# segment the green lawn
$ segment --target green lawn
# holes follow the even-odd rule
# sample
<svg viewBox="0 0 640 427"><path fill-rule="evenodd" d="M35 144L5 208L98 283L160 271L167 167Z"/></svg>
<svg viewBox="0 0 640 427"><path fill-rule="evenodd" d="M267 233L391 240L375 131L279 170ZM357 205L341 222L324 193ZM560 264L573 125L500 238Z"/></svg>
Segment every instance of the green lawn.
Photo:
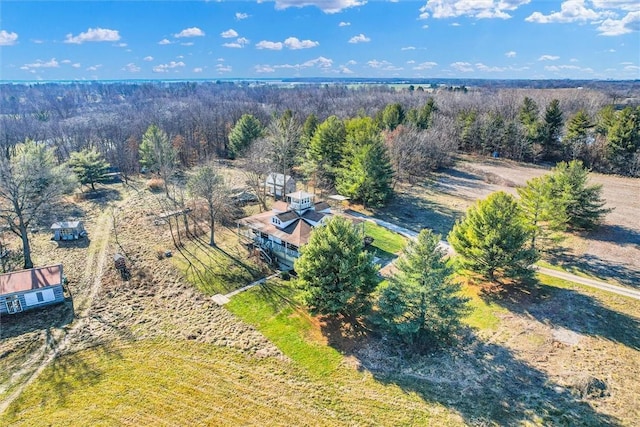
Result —
<svg viewBox="0 0 640 427"><path fill-rule="evenodd" d="M372 245L378 257L388 259L396 257L402 250L406 244L407 240L405 237L369 221L366 221L364 226L365 228L365 235L375 238Z"/></svg>

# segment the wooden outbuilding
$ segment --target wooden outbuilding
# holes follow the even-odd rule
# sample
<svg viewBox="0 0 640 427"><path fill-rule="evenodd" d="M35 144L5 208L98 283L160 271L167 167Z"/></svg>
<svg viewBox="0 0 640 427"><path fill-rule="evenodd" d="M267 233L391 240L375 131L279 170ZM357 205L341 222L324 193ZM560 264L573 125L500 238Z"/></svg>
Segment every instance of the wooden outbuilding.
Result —
<svg viewBox="0 0 640 427"><path fill-rule="evenodd" d="M58 241L76 240L82 238L86 236L86 232L83 225L82 221L64 221L54 223L50 228L53 233L52 239Z"/></svg>
<svg viewBox="0 0 640 427"><path fill-rule="evenodd" d="M58 303L64 302L63 280L63 269L62 265L52 265L43 267L17 271L0 275L0 314L15 314L24 311Z"/></svg>

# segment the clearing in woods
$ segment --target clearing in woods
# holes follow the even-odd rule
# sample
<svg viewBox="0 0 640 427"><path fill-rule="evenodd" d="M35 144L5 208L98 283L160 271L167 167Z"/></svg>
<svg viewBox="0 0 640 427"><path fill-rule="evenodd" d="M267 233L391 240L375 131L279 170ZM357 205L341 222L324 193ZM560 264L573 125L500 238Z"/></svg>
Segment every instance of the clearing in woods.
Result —
<svg viewBox="0 0 640 427"><path fill-rule="evenodd" d="M75 304L76 320L70 304L47 308L37 316L25 314L0 319L0 400L5 406L0 425L52 425L85 424L130 425L223 424L300 425L385 425L470 424L491 425L580 423L632 425L640 416L636 403L640 392L640 335L640 302L544 277L538 287L516 289L500 300L483 300L470 285L464 291L473 298L474 313L466 320L471 328L458 347L424 356L406 357L380 338L356 338L298 309L288 284L277 281L233 297L228 310L213 303L209 295L222 291L219 276L225 273L230 287L245 285L264 272L249 259L229 230L220 230L218 249L186 238L181 218L158 222L159 213L173 210L161 195L146 191L140 181L130 187L104 186L104 197L69 203L69 210L80 213L90 236L85 243L60 244L50 241L47 232L32 235L36 263L63 262ZM515 191L514 184L547 170L497 161L462 162L425 184L403 188L392 206L376 214L417 229L427 225L444 234L467 206L494 189ZM596 176L605 180L605 198L631 203L607 217L607 226L639 231L631 221L635 198L616 192L633 191L638 181ZM623 254L639 250L621 242L614 242L588 235L572 237L567 243L575 252L612 256L631 273L638 265L624 263ZM112 265L115 252L125 254L132 278L124 282ZM605 253L608 244L619 248L613 254ZM184 281L184 272L200 289ZM173 241L186 243L175 249ZM173 259L163 255L172 249Z"/></svg>

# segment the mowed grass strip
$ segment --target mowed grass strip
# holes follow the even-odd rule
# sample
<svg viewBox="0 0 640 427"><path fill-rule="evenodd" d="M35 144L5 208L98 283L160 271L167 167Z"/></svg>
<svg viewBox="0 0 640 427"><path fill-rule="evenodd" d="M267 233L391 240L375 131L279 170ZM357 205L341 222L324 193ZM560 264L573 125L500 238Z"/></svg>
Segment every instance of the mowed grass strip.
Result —
<svg viewBox="0 0 640 427"><path fill-rule="evenodd" d="M429 404L413 393L406 393L397 386L380 384L369 375L354 371L341 370L347 376L337 385L333 375L322 378L309 373L297 363L276 358L258 358L230 349L188 341L162 341L114 343L63 356L46 369L37 381L26 389L0 418L0 425L25 426L66 426L71 425L116 426L261 425L295 426L392 425L425 425L433 421L460 424L454 413L438 404Z"/></svg>
<svg viewBox="0 0 640 427"><path fill-rule="evenodd" d="M348 413L348 425L381 425L390 426L413 425L462 425L461 419L455 411L435 402L427 401L414 391L407 391L390 379L388 373L377 374L363 369L357 369L357 356L344 354L327 344L317 320L308 315L296 302L296 291L290 282L270 281L264 285L236 295L226 307L243 320L253 325L298 365L313 378L330 387L331 392L323 397L323 404L341 414ZM319 421L313 425L323 425Z"/></svg>
<svg viewBox="0 0 640 427"><path fill-rule="evenodd" d="M364 225L365 235L375 238L372 245L376 252L376 256L383 258L393 258L398 255L406 245L407 239L403 236L369 221L366 221Z"/></svg>
<svg viewBox="0 0 640 427"><path fill-rule="evenodd" d="M323 386L309 380L290 362L273 358L261 359L247 356L237 351L194 342L142 341L128 344L117 344L98 347L62 357L44 372L37 382L28 388L0 419L0 425L27 426L51 425L55 426L82 425L100 426L121 425L174 425L179 426L196 425L342 425L345 419L340 420L330 408L325 408L319 396L327 396L337 391L317 392Z"/></svg>

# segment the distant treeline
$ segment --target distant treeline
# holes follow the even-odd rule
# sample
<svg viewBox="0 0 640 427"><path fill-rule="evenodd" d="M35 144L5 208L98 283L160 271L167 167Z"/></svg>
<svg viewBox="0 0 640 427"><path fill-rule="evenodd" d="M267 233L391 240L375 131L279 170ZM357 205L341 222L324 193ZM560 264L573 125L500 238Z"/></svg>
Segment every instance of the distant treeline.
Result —
<svg viewBox="0 0 640 427"><path fill-rule="evenodd" d="M595 171L640 176L640 89L636 82L592 82L532 81L434 81L424 85L404 80L390 84L332 84L308 82L289 86L255 82L89 82L0 85L0 145L7 154L16 143L31 140L54 147L60 160L66 160L72 152L93 146L114 166L128 174L139 169L139 147L144 133L153 123L166 132L177 151L179 164L185 168L213 158L230 157L229 134L241 116L250 114L265 125L287 110L302 125L312 114L319 124L331 116L343 119L370 116L384 134L397 179L409 179L443 163L442 156L464 151L534 162L579 159ZM427 167L412 166L411 158L427 162L434 157L439 159ZM529 87L550 87L554 89L533 89Z"/></svg>

